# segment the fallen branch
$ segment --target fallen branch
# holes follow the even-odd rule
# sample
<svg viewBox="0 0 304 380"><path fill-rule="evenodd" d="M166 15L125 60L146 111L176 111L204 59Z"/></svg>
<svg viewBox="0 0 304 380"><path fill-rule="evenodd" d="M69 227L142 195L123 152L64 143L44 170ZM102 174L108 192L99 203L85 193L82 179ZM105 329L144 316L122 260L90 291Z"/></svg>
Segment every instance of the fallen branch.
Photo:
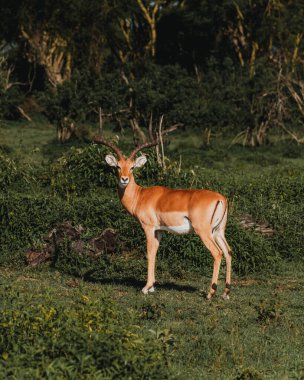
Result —
<svg viewBox="0 0 304 380"><path fill-rule="evenodd" d="M27 121L31 122L33 120L29 117L31 116L28 116L22 108L21 106L18 106L16 107L17 109L20 113Z"/></svg>

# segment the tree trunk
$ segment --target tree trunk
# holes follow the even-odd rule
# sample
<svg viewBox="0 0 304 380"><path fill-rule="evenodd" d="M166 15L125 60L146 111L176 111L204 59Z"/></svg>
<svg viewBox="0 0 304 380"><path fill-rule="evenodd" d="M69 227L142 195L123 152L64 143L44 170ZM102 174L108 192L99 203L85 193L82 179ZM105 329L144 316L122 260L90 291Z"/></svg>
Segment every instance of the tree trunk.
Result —
<svg viewBox="0 0 304 380"><path fill-rule="evenodd" d="M69 80L71 76L71 64L72 60L71 53L68 47L68 42L60 36L56 35L52 36L46 31L42 31L36 30L32 33L26 31L23 27L21 30L21 34L30 46L30 51L28 55L30 61L36 61L45 68L45 71L49 81L55 89L58 84L62 84L65 80Z"/></svg>

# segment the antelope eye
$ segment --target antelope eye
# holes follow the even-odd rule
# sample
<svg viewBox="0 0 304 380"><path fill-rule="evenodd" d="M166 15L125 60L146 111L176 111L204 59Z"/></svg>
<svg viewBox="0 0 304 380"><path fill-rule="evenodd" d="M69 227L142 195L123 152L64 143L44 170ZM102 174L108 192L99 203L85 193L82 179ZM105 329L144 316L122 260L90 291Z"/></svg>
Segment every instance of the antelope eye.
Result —
<svg viewBox="0 0 304 380"><path fill-rule="evenodd" d="M130 169L132 172L134 168L134 167L133 165Z"/></svg>

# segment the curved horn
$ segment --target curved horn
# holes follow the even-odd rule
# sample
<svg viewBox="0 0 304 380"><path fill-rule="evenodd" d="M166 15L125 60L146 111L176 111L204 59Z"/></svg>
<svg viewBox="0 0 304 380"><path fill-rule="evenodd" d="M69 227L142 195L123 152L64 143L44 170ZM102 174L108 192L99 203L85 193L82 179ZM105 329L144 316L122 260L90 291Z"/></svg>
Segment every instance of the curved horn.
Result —
<svg viewBox="0 0 304 380"><path fill-rule="evenodd" d="M145 143L138 146L132 151L129 157L130 160L132 160L140 150L151 147L155 146L159 143L159 139L155 139L154 141Z"/></svg>
<svg viewBox="0 0 304 380"><path fill-rule="evenodd" d="M140 150L152 147L157 145L160 141L160 137L157 137L156 139L151 142L148 142L140 145L135 148L131 153L129 157L130 160L131 158L131 161ZM167 129L162 132L161 135L162 136L177 129L182 124L176 124Z"/></svg>
<svg viewBox="0 0 304 380"><path fill-rule="evenodd" d="M121 150L113 143L106 141L102 136L98 135L96 136L95 136L93 141L97 144L103 145L108 147L112 149L117 155L119 159L125 158Z"/></svg>

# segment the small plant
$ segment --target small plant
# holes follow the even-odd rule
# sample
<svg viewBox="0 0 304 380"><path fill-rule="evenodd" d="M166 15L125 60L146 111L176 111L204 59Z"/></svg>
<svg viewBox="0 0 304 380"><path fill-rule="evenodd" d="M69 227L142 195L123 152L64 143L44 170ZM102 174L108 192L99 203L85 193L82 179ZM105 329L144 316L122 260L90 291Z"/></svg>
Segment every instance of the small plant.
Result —
<svg viewBox="0 0 304 380"><path fill-rule="evenodd" d="M16 163L5 155L0 152L0 189L3 190L5 189L14 182L17 178L19 173L17 167Z"/></svg>
<svg viewBox="0 0 304 380"><path fill-rule="evenodd" d="M165 311L165 306L164 304L152 303L147 303L143 305L141 309L141 318L143 319L156 321L160 320L163 315Z"/></svg>
<svg viewBox="0 0 304 380"><path fill-rule="evenodd" d="M174 351L176 340L171 330L172 329L164 329L162 330L150 330L150 331L155 337L158 342L160 342L163 350L164 357L167 358L167 364L169 364L168 358L174 354Z"/></svg>
<svg viewBox="0 0 304 380"><path fill-rule="evenodd" d="M256 310L258 315L256 320L260 323L264 324L268 324L272 322L279 322L281 319L283 315L283 310L282 305L276 297L275 297L270 300L261 300L259 305L255 306L255 310Z"/></svg>
<svg viewBox="0 0 304 380"><path fill-rule="evenodd" d="M261 374L254 369L252 368L245 368L247 369L242 369L240 370L235 378L235 380L263 380L264 378Z"/></svg>

